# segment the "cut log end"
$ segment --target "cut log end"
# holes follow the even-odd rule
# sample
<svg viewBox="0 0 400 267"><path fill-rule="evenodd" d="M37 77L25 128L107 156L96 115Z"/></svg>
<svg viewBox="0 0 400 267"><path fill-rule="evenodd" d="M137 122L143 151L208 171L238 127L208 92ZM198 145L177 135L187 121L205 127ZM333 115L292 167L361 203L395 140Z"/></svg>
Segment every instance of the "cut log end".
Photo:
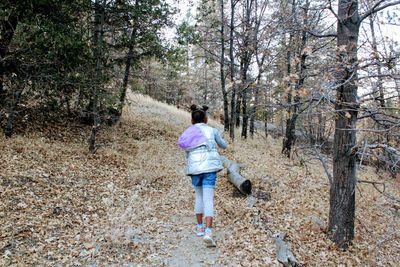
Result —
<svg viewBox="0 0 400 267"><path fill-rule="evenodd" d="M245 180L240 186L240 187L239 191L243 193L248 195L251 194L252 190L252 185L250 181L251 180Z"/></svg>
<svg viewBox="0 0 400 267"><path fill-rule="evenodd" d="M242 194L246 195L251 194L252 188L252 186L250 180L245 179L240 173L240 167L237 163L230 160L225 157L221 157L221 159L225 167L227 168L228 172L228 179Z"/></svg>

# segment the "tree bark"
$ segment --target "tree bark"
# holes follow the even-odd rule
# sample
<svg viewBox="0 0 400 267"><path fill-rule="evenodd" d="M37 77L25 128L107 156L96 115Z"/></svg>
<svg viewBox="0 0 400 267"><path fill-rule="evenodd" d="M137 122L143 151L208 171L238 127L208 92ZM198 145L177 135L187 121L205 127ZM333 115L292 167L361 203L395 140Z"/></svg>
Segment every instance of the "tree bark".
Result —
<svg viewBox="0 0 400 267"><path fill-rule="evenodd" d="M380 101L379 102L380 107L385 108L385 97L383 89L382 72L381 63L380 65L379 58L379 54L377 46L377 42L375 34L374 22L372 16L370 16L369 19L369 24L371 32L372 38L372 42L373 56L376 61L377 67L377 72L378 76L377 78L376 89L373 90L377 92L373 95L376 95L376 100Z"/></svg>
<svg viewBox="0 0 400 267"><path fill-rule="evenodd" d="M299 46L300 61L298 65L298 73L299 79L295 87L295 96L290 95L290 98L293 98L293 106L288 108L290 109L289 116L287 120L286 129L283 147L282 152L283 153L290 157L292 148L296 141L296 133L295 135L297 119L299 115L300 99L299 91L302 89L305 80L305 76L307 53L303 50L306 48L308 39L306 30L302 30L301 41L300 48ZM308 28L308 15L309 1L306 1L305 5L303 9L304 12L303 17L303 28ZM287 70L290 71L290 65ZM295 4L294 0L292 4Z"/></svg>
<svg viewBox="0 0 400 267"><path fill-rule="evenodd" d="M395 88L397 92L398 101L400 104L400 78L395 78L395 80L394 78ZM395 67L394 70L390 71L393 73L391 74L396 74L396 70L397 71Z"/></svg>
<svg viewBox="0 0 400 267"><path fill-rule="evenodd" d="M235 140L235 126L236 120L239 116L236 112L237 108L236 107L237 103L236 102L236 85L234 79L235 72L234 67L234 50L233 52L234 44L234 35L233 37L234 29L234 16L235 6L237 2L236 0L232 0L230 1L231 5L230 12L231 12L230 23L229 51L230 65L230 80L232 88L231 87L232 92L231 97L231 107L230 128L230 136L231 140Z"/></svg>
<svg viewBox="0 0 400 267"><path fill-rule="evenodd" d="M236 89L237 89L236 94L236 102L235 113L236 117L235 126L236 128L240 127L240 116L241 114L240 110L242 103L241 104L242 95L242 91L239 85Z"/></svg>
<svg viewBox="0 0 400 267"><path fill-rule="evenodd" d="M133 29L130 38L130 42L131 42L128 49L129 49L126 57L125 69L123 81L122 86L120 93L119 106L118 110L120 114L122 113L122 109L124 105L126 97L127 90L130 72L133 55L134 48L133 41L135 38L136 33L136 29Z"/></svg>
<svg viewBox="0 0 400 267"><path fill-rule="evenodd" d="M232 89L231 102L231 109L230 128L230 137L232 141L235 139L235 127L236 121L239 116L236 112L237 108L236 107L237 103L236 102L236 85L233 80L231 80L232 84Z"/></svg>
<svg viewBox="0 0 400 267"><path fill-rule="evenodd" d="M247 89L248 89L246 84L244 84L244 86L242 96L242 112L243 116L242 120L242 132L241 134L242 138L247 139L248 126L248 122L247 99ZM247 80L247 77L244 79Z"/></svg>
<svg viewBox="0 0 400 267"><path fill-rule="evenodd" d="M318 115L318 121L317 130L316 139L319 144L322 144L325 140L324 141L325 137L326 119L327 118L323 116L322 111L319 111L317 117Z"/></svg>
<svg viewBox="0 0 400 267"><path fill-rule="evenodd" d="M285 136L283 139L282 149L282 153L290 157L291 149L294 143L295 139L295 124L296 122L294 118L298 118L296 114L294 114L297 107L297 105L292 106L293 98L293 90L291 82L290 78L287 84L288 88L287 102L289 106L287 109L288 118L286 119L286 123ZM289 38L286 55L286 64L287 78L289 78L291 74L292 70L292 64L291 66L294 34L293 29L289 36ZM294 0L292 2L291 16L293 20L292 23L292 27L296 26L295 25L294 21L296 13L296 1Z"/></svg>
<svg viewBox="0 0 400 267"><path fill-rule="evenodd" d="M91 153L96 153L96 140L98 129L100 126L100 119L98 111L99 94L101 90L102 82L102 60L103 42L103 38L104 30L103 32L104 22L104 14L105 10L106 0L104 0L100 3L101 0L96 0L95 5L95 44L96 66L95 71L96 75L92 93L92 108L93 124L90 137L89 144L89 149Z"/></svg>
<svg viewBox="0 0 400 267"><path fill-rule="evenodd" d="M241 81L242 113L243 118L242 119L242 131L241 136L245 139L247 138L248 126L248 94L247 96L249 86L248 82L248 78L247 76L250 63L251 57L253 53L251 50L251 36L252 29L251 20L251 13L253 9L254 5L253 0L246 0L244 8L244 18L245 20L243 24L243 50L242 54L240 58Z"/></svg>
<svg viewBox="0 0 400 267"><path fill-rule="evenodd" d="M137 34L137 25L138 15L136 14L140 0L136 0L135 3L135 11L132 26L132 31L130 36L128 48L128 52L126 58L125 69L123 81L122 86L120 93L119 105L118 110L119 113L122 114L122 109L124 105L126 97L127 90L132 60L134 56L135 42Z"/></svg>
<svg viewBox="0 0 400 267"><path fill-rule="evenodd" d="M207 60L205 60L204 69L204 98L203 96L204 100L204 103L207 103L208 99L208 75Z"/></svg>
<svg viewBox="0 0 400 267"><path fill-rule="evenodd" d="M255 13L257 14L255 19L256 23L256 26L254 32L255 46L255 50L256 50L255 54L258 70L258 74L256 80L257 82L254 94L254 104L252 108L251 107L250 120L250 132L251 138L253 138L255 130L255 122L256 114L259 102L259 92L261 84L261 78L264 71L263 68L264 62L266 57L265 53L262 53L261 60L259 56L260 54L259 48L260 48L259 42L260 40L259 32L262 18L262 15L259 18L258 13L258 1L256 1L255 6ZM263 14L267 6L266 1L261 7L261 14Z"/></svg>
<svg viewBox="0 0 400 267"><path fill-rule="evenodd" d="M335 108L336 114L333 153L333 180L330 189L330 204L328 232L331 240L335 242L338 247L345 249L350 245L354 237L355 196L356 174L356 154L353 150L356 144L356 123L359 105L357 98L357 50L359 31L361 21L358 11L358 1L350 0L340 0L338 6L337 43L338 52L337 59L337 81L340 85L337 91Z"/></svg>
<svg viewBox="0 0 400 267"><path fill-rule="evenodd" d="M223 98L224 120L224 129L225 131L229 131L229 112L228 108L229 104L228 99L228 94L226 90L226 86L225 67L225 32L224 27L224 1L220 0L220 11L221 21L220 38L221 44L220 65L220 77L221 87Z"/></svg>
<svg viewBox="0 0 400 267"><path fill-rule="evenodd" d="M14 121L16 109L20 99L20 97L22 93L22 89L17 89L19 90L15 90L10 108L8 115L7 122L6 126L4 130L4 133L6 137L11 137L13 133L14 125Z"/></svg>
<svg viewBox="0 0 400 267"><path fill-rule="evenodd" d="M257 83L257 85L255 89L254 96L254 104L251 110L250 123L250 134L251 138L253 138L255 130L255 120L257 109L258 104L259 100L259 92L260 80L258 80Z"/></svg>

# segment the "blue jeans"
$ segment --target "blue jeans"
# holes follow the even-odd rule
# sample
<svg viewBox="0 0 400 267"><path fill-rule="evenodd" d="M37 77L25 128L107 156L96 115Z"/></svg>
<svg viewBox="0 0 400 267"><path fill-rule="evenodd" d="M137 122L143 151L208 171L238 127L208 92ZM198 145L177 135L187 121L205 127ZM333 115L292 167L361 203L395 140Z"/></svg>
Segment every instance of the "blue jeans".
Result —
<svg viewBox="0 0 400 267"><path fill-rule="evenodd" d="M192 179L192 183L193 187L214 188L215 188L216 181L217 177L217 173L216 172L213 172L209 173L204 173L196 175L192 175L191 177Z"/></svg>

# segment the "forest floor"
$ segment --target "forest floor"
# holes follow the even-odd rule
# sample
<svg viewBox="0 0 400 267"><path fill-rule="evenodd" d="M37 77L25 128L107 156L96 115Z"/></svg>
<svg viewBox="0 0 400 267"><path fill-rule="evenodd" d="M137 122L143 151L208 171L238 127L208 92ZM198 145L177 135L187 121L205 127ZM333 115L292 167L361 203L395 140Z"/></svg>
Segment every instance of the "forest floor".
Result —
<svg viewBox="0 0 400 267"><path fill-rule="evenodd" d="M280 154L281 139L265 138L260 135L246 141L238 140L221 153L242 165L242 174L253 182L253 197L246 198L239 195L229 182L225 171L220 173L215 198L216 216L215 220L216 248L205 248L201 238L194 237L193 192L189 179L183 174L184 156L176 145L177 138L190 123L190 114L142 96L132 95L120 121L114 127L103 127L99 133L99 149L95 155L88 153L87 142L90 128L72 122L18 130L14 138L8 139L0 134L0 265L99 266L109 265L122 266L278 266L274 241L270 235L279 232L287 233L286 241L300 263L306 266L397 266L400 259L400 203L380 193L370 184L362 183L357 186L356 220L354 245L344 252L336 248L324 233L329 209L329 183L319 161L307 160L300 152L291 160ZM386 182L386 192L398 199L400 195L399 181L390 178L388 174L379 176L370 168L362 167L358 174L360 180Z"/></svg>

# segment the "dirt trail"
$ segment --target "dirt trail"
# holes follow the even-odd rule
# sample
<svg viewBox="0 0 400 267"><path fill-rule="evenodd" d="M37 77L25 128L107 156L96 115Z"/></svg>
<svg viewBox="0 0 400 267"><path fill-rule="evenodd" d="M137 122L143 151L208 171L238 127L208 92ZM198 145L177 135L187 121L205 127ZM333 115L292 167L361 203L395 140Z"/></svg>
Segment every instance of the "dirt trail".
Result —
<svg viewBox="0 0 400 267"><path fill-rule="evenodd" d="M174 185L166 196L165 202L171 202L173 206L177 205L175 213L168 216L169 234L167 234L165 243L172 244L166 254L171 256L163 260L163 264L170 266L192 266L196 267L201 266L221 266L216 263L220 255L218 247L218 243L226 233L223 228L219 229L214 232L217 248L206 248L206 247L201 237L197 237L194 233L193 228L195 224L195 218L193 212L193 197L194 193L188 177L182 174L182 168L183 154L176 146L174 149L165 151L165 158L175 159L173 161L182 163L167 167L173 168L175 172L180 174L172 181ZM161 104L154 106L154 101L147 102L146 99L140 96L133 96L131 100L136 103L127 111L135 115L141 114L144 116L151 116L153 119L157 117L170 123L178 129L182 129L188 126L190 121L188 113L174 109L169 106ZM179 203L186 203L186 206L180 208Z"/></svg>
<svg viewBox="0 0 400 267"><path fill-rule="evenodd" d="M171 238L176 238L180 239L178 247L171 252L171 257L166 260L166 264L169 266L196 266L194 267L203 266L220 266L216 264L217 260L220 254L218 248L206 248L203 242L201 237L196 237L191 229L193 226L193 216L185 217L181 216L177 216L177 223L176 227L183 226L182 232L176 236L172 233ZM221 228L215 235L215 239L218 245L218 240L222 239L225 232Z"/></svg>

